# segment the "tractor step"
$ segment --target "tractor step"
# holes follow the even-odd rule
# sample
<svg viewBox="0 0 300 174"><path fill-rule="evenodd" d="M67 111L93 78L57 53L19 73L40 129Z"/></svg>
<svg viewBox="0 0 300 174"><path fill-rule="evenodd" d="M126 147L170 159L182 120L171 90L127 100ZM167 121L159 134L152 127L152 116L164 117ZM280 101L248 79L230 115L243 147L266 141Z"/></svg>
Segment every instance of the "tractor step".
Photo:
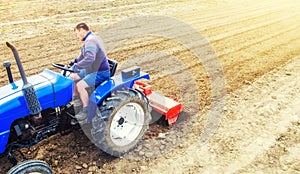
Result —
<svg viewBox="0 0 300 174"><path fill-rule="evenodd" d="M156 92L152 91L152 86L147 84L140 81L136 81L134 85L134 88L142 92L146 95L150 102L150 106L156 111L161 114L165 116L166 120L167 120L169 125L175 124L179 115L182 110L182 104L175 100L164 96Z"/></svg>

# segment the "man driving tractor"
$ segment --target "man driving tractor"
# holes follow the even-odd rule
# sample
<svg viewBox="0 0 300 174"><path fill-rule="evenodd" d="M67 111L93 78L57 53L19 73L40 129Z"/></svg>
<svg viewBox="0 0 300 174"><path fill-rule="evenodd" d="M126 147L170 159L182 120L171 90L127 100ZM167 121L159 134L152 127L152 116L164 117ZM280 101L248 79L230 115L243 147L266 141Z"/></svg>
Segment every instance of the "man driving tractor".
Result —
<svg viewBox="0 0 300 174"><path fill-rule="evenodd" d="M97 86L106 80L110 78L110 70L108 61L103 43L100 37L93 33L85 23L79 23L74 30L76 34L80 41L84 43L81 50L81 54L68 65L73 66L74 70L79 70L79 73L72 73L69 77L75 81L75 87L73 95L74 100L80 97L82 104L82 109L75 117L79 120L84 120L88 115L88 109L87 109L89 97L87 90L87 88Z"/></svg>

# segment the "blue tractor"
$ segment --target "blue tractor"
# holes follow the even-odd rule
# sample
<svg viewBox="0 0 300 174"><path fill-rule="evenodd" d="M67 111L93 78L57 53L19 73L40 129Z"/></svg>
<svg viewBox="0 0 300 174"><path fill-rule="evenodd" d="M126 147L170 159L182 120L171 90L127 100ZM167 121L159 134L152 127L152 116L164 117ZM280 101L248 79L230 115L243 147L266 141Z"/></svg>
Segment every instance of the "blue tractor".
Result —
<svg viewBox="0 0 300 174"><path fill-rule="evenodd" d="M60 73L47 69L40 73L27 78L24 71L16 48L11 44L7 42L6 44L12 51L22 78L22 80L14 81L12 75L10 68L10 62L4 61L10 84L0 87L0 154L7 154L9 161L15 165L8 173L17 173L27 171L36 172L43 171L51 173L51 170L47 164L37 160L31 160L19 163L14 154L17 152L23 153L18 149L32 146L52 135L59 133L65 133L77 127L85 127L85 131L90 134L91 139L95 145L105 152L117 157L124 155L133 149L142 138L148 127L151 117L151 107L148 99L142 92L132 87L138 79L150 79L149 74L142 72L139 67L135 66L121 71L120 75L115 75L118 62L109 59L111 71L111 78L98 86L90 90L90 94L88 114L88 118L74 123L75 115L74 105L72 103L72 97L74 81L67 77L68 72L74 72L73 70L64 65L54 63L53 66L62 70Z"/></svg>

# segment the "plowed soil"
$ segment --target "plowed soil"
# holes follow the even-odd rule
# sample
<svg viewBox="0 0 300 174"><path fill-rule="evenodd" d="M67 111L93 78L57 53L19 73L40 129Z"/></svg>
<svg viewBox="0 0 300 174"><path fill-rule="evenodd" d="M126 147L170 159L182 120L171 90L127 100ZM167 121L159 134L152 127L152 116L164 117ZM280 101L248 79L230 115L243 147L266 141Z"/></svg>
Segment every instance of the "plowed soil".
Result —
<svg viewBox="0 0 300 174"><path fill-rule="evenodd" d="M109 57L120 62L119 70L132 65L138 65L151 75L153 88L165 95L183 102L188 118L171 127L166 127L155 123L151 125L144 141L134 151L122 158L115 158L99 150L80 129L66 135L55 135L28 149L21 149L29 158L42 160L48 163L55 173L300 173L300 75L300 2L291 0L214 0L210 1L198 0L191 1L181 0L150 1L138 0L69 1L17 0L0 0L0 62L7 60L12 62L12 69L15 81L20 79L11 51L5 45L6 40L13 43L18 50L27 76L39 73L46 68L57 71L50 64L54 62L67 64L79 54L82 43L76 37L73 30L77 23L86 22L94 32L99 34L114 23L127 18L147 15L166 16L183 22L198 31L209 43L215 51L224 73L226 94L226 105L221 117L221 122L215 132L205 143L200 141L213 100L210 79L202 63L197 63L196 56L182 45L169 39L150 36L130 39L115 48L107 48ZM185 32L182 26L173 26L162 21L148 30L158 30L171 33L174 38L187 38L196 33ZM107 46L120 41L123 37L131 38L130 34L121 31L106 35L104 41ZM11 166L3 156L0 160L0 173L5 173ZM6 85L8 80L3 67L0 76L0 85ZM202 49L201 43L193 42L194 48ZM134 56L146 56L144 63ZM192 86L185 73L193 79ZM179 61L184 67L177 66ZM141 30L141 34L149 32ZM178 61L173 63L174 57ZM173 33L175 27L177 32Z"/></svg>

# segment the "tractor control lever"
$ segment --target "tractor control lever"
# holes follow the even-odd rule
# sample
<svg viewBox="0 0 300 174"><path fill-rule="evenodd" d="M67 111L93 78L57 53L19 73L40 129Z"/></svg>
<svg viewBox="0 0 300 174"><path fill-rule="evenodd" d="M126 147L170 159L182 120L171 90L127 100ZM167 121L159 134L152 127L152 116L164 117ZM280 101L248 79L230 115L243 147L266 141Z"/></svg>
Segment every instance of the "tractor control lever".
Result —
<svg viewBox="0 0 300 174"><path fill-rule="evenodd" d="M9 83L13 83L13 79L10 67L11 65L12 64L8 61L4 61L3 65L6 69L9 81Z"/></svg>

